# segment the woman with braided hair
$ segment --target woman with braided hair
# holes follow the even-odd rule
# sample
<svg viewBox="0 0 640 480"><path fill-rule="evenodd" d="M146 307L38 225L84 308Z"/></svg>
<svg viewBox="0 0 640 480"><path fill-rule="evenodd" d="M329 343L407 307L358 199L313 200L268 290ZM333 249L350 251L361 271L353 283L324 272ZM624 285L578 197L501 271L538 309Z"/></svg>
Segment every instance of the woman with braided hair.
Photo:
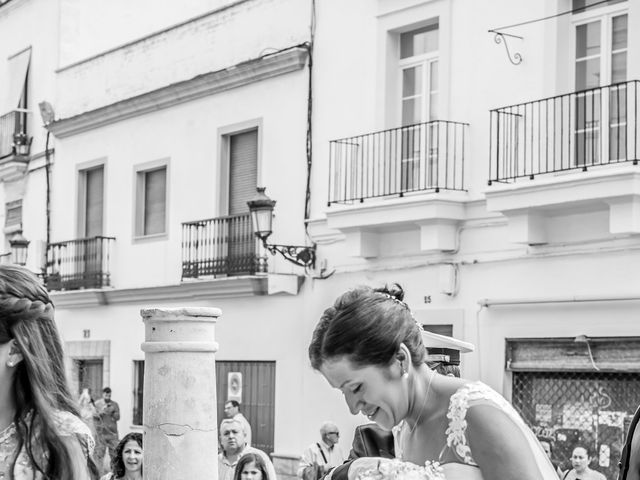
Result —
<svg viewBox="0 0 640 480"><path fill-rule="evenodd" d="M0 480L84 480L97 478L97 470L91 458L94 442L88 427L80 419L66 381L62 344L54 319L54 308L46 290L35 276L25 268L9 265L0 265Z"/></svg>
<svg viewBox="0 0 640 480"><path fill-rule="evenodd" d="M323 314L314 331L309 351L312 367L322 373L331 386L341 391L352 414L362 413L385 430L397 429L395 455L403 461L423 466L427 461L440 463L447 480L558 480L555 471L536 438L510 404L494 390L483 384L436 373L425 363L426 355L421 333L423 329L415 320L407 304L403 301L404 291L395 283L392 288L359 287L343 294ZM353 461L347 477L352 480L362 471L392 460L359 458Z"/></svg>

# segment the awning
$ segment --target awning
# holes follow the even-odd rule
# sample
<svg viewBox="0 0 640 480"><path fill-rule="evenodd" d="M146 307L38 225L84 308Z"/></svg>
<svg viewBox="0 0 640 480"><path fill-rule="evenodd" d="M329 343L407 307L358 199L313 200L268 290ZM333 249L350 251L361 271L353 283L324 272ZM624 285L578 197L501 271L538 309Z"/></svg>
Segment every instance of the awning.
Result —
<svg viewBox="0 0 640 480"><path fill-rule="evenodd" d="M31 50L31 46L9 57L8 62L8 82L9 88L5 91L5 95L0 106L0 115L7 113L17 108L24 92L26 77L30 62Z"/></svg>

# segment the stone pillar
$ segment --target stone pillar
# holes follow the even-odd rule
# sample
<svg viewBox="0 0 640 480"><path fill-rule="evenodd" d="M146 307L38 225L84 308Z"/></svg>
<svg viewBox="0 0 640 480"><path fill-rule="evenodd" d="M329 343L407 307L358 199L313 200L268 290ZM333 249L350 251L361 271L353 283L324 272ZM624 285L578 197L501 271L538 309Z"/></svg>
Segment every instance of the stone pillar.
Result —
<svg viewBox="0 0 640 480"><path fill-rule="evenodd" d="M145 356L143 423L144 427L144 478L156 480L217 480L217 447L218 443L215 365L215 354L219 347L215 340L215 324L221 312L218 308L193 308L141 309L141 315L145 324L145 341L142 346Z"/></svg>

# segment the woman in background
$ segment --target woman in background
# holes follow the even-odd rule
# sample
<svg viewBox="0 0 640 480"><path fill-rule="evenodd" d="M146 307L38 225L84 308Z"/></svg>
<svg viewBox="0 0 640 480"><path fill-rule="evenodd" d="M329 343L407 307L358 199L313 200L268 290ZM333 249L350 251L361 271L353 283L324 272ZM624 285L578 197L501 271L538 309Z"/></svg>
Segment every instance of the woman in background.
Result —
<svg viewBox="0 0 640 480"><path fill-rule="evenodd" d="M267 468L262 457L252 453L248 453L239 458L234 474L234 480L277 480L275 479L270 479L267 472Z"/></svg>
<svg viewBox="0 0 640 480"><path fill-rule="evenodd" d="M118 480L122 479L131 480L141 480L143 468L143 445L142 434L134 432L124 436L117 445L115 457L111 461L112 471L103 476L100 480Z"/></svg>

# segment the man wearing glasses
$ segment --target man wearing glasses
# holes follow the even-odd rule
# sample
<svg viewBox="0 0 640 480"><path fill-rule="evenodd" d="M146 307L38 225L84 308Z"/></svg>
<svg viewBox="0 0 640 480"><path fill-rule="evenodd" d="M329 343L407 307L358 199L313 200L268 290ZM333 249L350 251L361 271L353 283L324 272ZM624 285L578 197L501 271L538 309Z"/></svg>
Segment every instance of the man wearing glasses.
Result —
<svg viewBox="0 0 640 480"><path fill-rule="evenodd" d="M334 467L342 464L347 457L338 444L339 440L339 428L332 422L324 422L320 429L321 440L310 445L303 453L298 471L298 476L304 480L316 480L322 477Z"/></svg>

